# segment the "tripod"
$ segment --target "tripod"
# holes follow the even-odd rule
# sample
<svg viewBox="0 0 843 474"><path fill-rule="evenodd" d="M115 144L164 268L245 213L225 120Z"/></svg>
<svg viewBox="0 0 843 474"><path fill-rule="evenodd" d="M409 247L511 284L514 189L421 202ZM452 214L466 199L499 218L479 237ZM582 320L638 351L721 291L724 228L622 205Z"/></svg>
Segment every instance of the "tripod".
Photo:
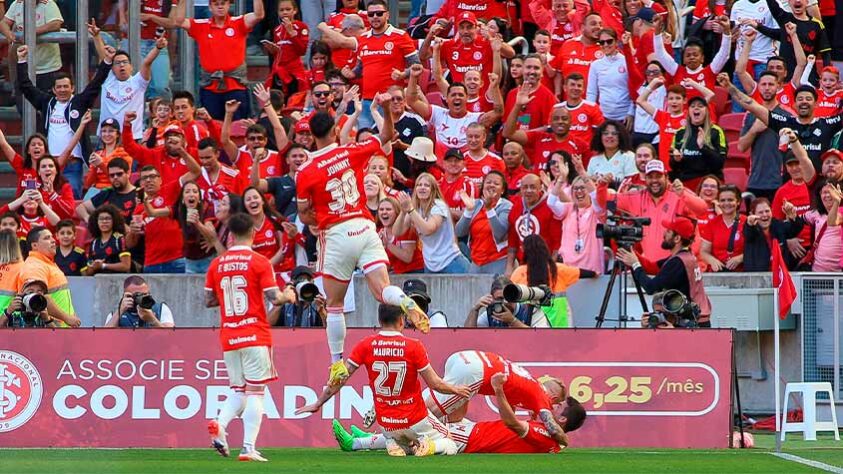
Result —
<svg viewBox="0 0 843 474"><path fill-rule="evenodd" d="M607 319L605 318L611 296L612 290L619 274L620 275L619 298L619 310L617 319L609 319L609 321L618 321L621 327L626 328L629 317L627 313L627 305L625 292L627 287L627 268L625 264L619 260L615 259L609 281L605 291L599 312L596 318L596 328L601 328L603 324ZM648 312L648 308L641 285L632 273L630 274L636 289L643 312Z"/></svg>

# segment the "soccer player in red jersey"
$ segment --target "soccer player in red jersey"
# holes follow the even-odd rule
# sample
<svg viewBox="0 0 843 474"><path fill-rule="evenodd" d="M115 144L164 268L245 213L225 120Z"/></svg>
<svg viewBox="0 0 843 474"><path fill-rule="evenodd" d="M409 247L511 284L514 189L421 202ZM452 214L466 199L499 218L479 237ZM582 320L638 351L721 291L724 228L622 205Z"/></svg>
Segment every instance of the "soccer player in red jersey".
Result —
<svg viewBox="0 0 843 474"><path fill-rule="evenodd" d="M495 395L491 380L495 374L502 373L507 374L507 381L504 387L507 397L514 406L533 412L531 416L542 421L550 434L561 439L564 435L560 422L555 418L554 405L565 408L567 396L567 390L560 380L545 375L537 381L527 370L495 353L468 350L454 353L446 360L444 378L447 383L465 385L470 388L472 394ZM450 421L460 421L468 410L468 399L437 393L433 388L426 404L437 418L446 418Z"/></svg>
<svg viewBox="0 0 843 474"><path fill-rule="evenodd" d="M378 312L378 319L382 329L379 333L366 337L356 344L346 363L349 376L361 366L366 365L370 386L374 394L374 403L377 419L387 440L386 448L390 455L401 456L411 453L420 456L436 454L456 454L456 445L448 436L447 427L430 413L422 396L419 376L423 379L430 389L458 398L465 398L471 393L467 386L454 386L443 381L430 364L426 350L419 340L408 338L401 333L404 328L404 311L396 305L380 304ZM349 378L344 378L338 385L328 385L315 403L297 409L296 414L316 412L326 402L336 394Z"/></svg>
<svg viewBox="0 0 843 474"><path fill-rule="evenodd" d="M370 289L378 301L402 307L407 313L415 327L425 332L429 331L428 317L399 287L390 285L387 268L389 261L361 192L365 165L374 154L389 156L394 132L392 111L388 104L392 97L388 92L375 96L376 104L383 106L383 126L378 134L360 142L341 146L337 145L338 132L334 118L328 112L317 112L309 121L317 150L311 154L310 160L301 167L296 177L296 188L298 216L305 225L314 225L319 229L317 271L323 275L327 304L326 330L332 361L329 383L335 384L348 375L342 360L346 330L343 305L349 282L356 267L360 267L365 275Z"/></svg>
<svg viewBox="0 0 843 474"><path fill-rule="evenodd" d="M264 302L264 297L276 306L295 301L295 292L288 286L282 293L277 286L273 270L269 260L251 250L254 233L253 221L248 215L240 213L229 218L228 225L235 243L223 254L213 260L207 274L205 284L205 307L220 307L220 338L230 385L234 393L229 396L217 418L209 423L208 429L212 439L212 446L222 455L228 457L229 451L226 435L226 427L236 416L242 416L244 427L244 443L238 458L242 461L268 461L254 448L264 411L263 400L266 384L278 378L272 360L272 339Z"/></svg>

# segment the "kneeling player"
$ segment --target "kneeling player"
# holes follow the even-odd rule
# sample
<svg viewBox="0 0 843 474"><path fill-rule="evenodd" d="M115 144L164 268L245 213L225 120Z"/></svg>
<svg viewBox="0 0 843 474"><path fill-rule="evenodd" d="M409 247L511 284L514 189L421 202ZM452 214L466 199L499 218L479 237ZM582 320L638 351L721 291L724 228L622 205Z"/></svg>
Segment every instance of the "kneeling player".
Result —
<svg viewBox="0 0 843 474"><path fill-rule="evenodd" d="M493 421L473 422L466 420L448 425L450 437L456 442L459 453L557 453L561 449L558 440L550 435L541 422L518 420L506 396L504 389L507 377L503 374L497 374L490 379L497 399L501 419ZM338 421L334 419L333 424L334 434L342 450L347 451L374 449L385 449L386 441L382 435L366 433L352 426L351 433L347 432ZM586 417L586 410L575 400L571 398L559 419L567 434L583 425ZM567 437L563 445L567 446Z"/></svg>
<svg viewBox="0 0 843 474"><path fill-rule="evenodd" d="M558 409L564 409L567 403L567 391L562 381L545 375L536 381L527 370L495 353L478 351L462 351L453 354L446 360L444 378L447 383L465 385L471 389L472 394L495 395L490 379L496 374L501 373L507 375L507 381L504 387L507 397L514 406L531 411L533 418L539 418L552 435L563 435L560 424L554 417L553 405L558 405ZM447 394L439 393L432 389L430 395L426 401L429 409L438 418L452 422L461 421L468 409L468 399L455 397Z"/></svg>
<svg viewBox="0 0 843 474"><path fill-rule="evenodd" d="M431 390L460 397L467 397L470 392L468 387L452 385L444 382L430 365L426 350L420 341L405 337L401 332L404 327L404 313L399 306L380 304L378 317L382 330L377 334L365 338L357 344L345 362L350 376L362 365L366 366L377 412L377 420L383 429L387 450L390 455L403 456L410 453L420 456L435 454L456 454L457 448L453 440L449 439L447 427L432 415L425 406L418 377L423 378ZM345 385L348 378L343 378L339 384L327 386L316 402L296 410L296 414L315 412Z"/></svg>

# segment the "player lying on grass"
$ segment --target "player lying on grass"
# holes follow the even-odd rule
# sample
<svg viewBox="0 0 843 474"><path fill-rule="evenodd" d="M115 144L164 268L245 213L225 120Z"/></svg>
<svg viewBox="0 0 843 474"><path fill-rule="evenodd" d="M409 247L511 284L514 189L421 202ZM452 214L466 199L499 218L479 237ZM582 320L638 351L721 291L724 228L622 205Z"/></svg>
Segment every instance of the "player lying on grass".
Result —
<svg viewBox="0 0 843 474"><path fill-rule="evenodd" d="M538 418L552 436L559 436L560 445L565 432L571 431L570 427L565 427L565 422L555 418L575 400L567 396L567 390L563 383L557 379L549 376L541 376L537 382L527 370L495 353L478 351L461 351L453 354L447 359L443 378L447 383L465 385L471 389L471 395L496 395L490 379L496 374L503 373L508 377L503 388L509 401L516 407L530 411L532 419ZM454 422L462 420L468 408L468 399L437 392L433 387L426 403L431 412L439 419Z"/></svg>
<svg viewBox="0 0 843 474"><path fill-rule="evenodd" d="M517 418L512 407L507 399L504 388L507 378L505 374L500 373L492 376L491 383L495 391L501 419L492 421L473 422L466 420L448 424L450 437L454 440L460 453L558 453L561 449L559 442L549 434L542 423L537 421L524 421ZM333 420L333 429L336 440L343 451L350 451L374 449L385 449L386 441L383 435L364 432L352 424L350 433L345 430L338 420ZM576 400L563 411L561 422L573 431L579 428L586 419L586 411Z"/></svg>
<svg viewBox="0 0 843 474"><path fill-rule="evenodd" d="M378 423L382 427L387 451L390 455L403 456L410 454L421 456L436 454L456 454L457 447L453 440L449 439L447 427L428 411L421 393L420 376L432 390L458 397L468 397L471 391L465 386L454 386L443 381L431 366L425 348L419 340L406 337L402 334L405 313L399 306L380 304L377 316L382 329L379 333L366 337L359 342L345 362L350 377L362 365L366 366L374 400ZM343 378L338 385L328 385L315 403L296 410L296 414L315 412L345 385L348 378Z"/></svg>

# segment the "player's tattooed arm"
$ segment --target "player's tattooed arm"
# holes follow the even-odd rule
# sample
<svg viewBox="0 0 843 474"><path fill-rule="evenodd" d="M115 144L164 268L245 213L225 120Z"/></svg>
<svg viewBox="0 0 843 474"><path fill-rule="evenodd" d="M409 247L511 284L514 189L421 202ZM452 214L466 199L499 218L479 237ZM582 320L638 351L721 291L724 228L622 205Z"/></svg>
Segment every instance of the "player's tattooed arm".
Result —
<svg viewBox="0 0 843 474"><path fill-rule="evenodd" d="M500 418L508 428L517 434L522 437L526 435L529 425L525 422L517 418L514 411L509 403L504 391L503 387L507 379L507 375L499 373L492 376L491 380L491 384L494 390L497 400Z"/></svg>
<svg viewBox="0 0 843 474"><path fill-rule="evenodd" d="M219 306L219 302L217 298L215 293L211 290L205 289L204 296L205 294L205 306L208 308L217 307Z"/></svg>
<svg viewBox="0 0 843 474"><path fill-rule="evenodd" d="M289 285L280 290L277 287L265 290L264 293L265 298L275 306L283 306L284 304L296 302L296 297L295 290Z"/></svg>
<svg viewBox="0 0 843 474"><path fill-rule="evenodd" d="M349 373L349 376L340 380L340 382L335 385L327 385L315 403L298 408L295 412L296 415L307 413L313 413L317 411L343 387L357 369L358 367L345 361L345 363Z"/></svg>
<svg viewBox="0 0 843 474"><path fill-rule="evenodd" d="M568 439L562 428L554 418L552 412L549 410L541 410L539 414L539 418L544 424L552 438L564 446L568 446Z"/></svg>

